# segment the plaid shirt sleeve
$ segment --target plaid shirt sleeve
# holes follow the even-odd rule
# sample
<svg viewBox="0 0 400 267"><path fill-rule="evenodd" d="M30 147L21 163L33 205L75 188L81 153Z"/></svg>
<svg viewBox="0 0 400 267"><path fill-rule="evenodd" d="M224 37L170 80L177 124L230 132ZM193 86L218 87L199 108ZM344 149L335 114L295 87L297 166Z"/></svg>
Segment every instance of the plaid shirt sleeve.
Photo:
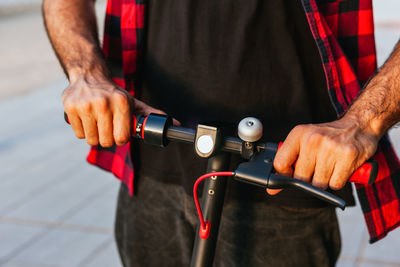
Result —
<svg viewBox="0 0 400 267"><path fill-rule="evenodd" d="M309 24L320 53L327 80L329 97L339 117L345 111L360 92L362 87L376 70L376 57L372 5L371 0L302 0ZM388 136L384 136L380 142L375 158L379 164L379 172L377 180L373 185L356 185L358 195L370 236L370 242L372 243L384 237L390 231L400 225L400 166L399 161L389 141Z"/></svg>
<svg viewBox="0 0 400 267"><path fill-rule="evenodd" d="M329 97L338 115L342 115L358 94L365 83L373 74L376 70L376 58L372 6L371 0L301 0L313 35L320 53L327 81ZM141 63L144 40L144 29L146 0L108 0L107 6L103 47L108 66L112 73L114 82L134 95L135 89L135 76ZM386 135L380 142L375 158L381 164L377 181L374 185L365 186L357 185L357 191L370 235L370 242L374 242L382 238L390 231L400 225L400 163ZM88 162L111 172L125 184L133 195L134 171L130 143L123 146L110 148L92 147L87 158Z"/></svg>
<svg viewBox="0 0 400 267"><path fill-rule="evenodd" d="M144 0L108 0L107 5L105 23L103 46L103 50L107 63L109 69L116 84L130 92L133 96L135 93L135 83L136 67L140 66L141 56L144 40L144 21L145 9ZM93 146L90 151L87 157L88 162L105 170L110 171L127 186L131 195L134 193L134 173L133 162L131 152L131 143L121 146L114 146L110 148L104 148L100 146Z"/></svg>

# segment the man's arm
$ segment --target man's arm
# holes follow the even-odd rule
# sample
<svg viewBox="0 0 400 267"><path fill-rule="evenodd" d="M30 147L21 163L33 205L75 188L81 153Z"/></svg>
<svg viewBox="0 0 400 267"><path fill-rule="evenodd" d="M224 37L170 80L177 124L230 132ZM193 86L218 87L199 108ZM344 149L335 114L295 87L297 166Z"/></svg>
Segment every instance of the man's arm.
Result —
<svg viewBox="0 0 400 267"><path fill-rule="evenodd" d="M105 62L99 43L94 5L94 0L43 0L43 14L46 28L54 50L68 78L70 83L63 93L63 104L74 132L78 138L86 138L87 143L91 145L100 144L104 147L110 147L115 143L120 146L128 141L131 133L131 118L134 108L136 113L148 114L152 112L162 113L162 111L154 109L135 99L127 92L113 83Z"/></svg>
<svg viewBox="0 0 400 267"><path fill-rule="evenodd" d="M400 43L398 43L390 57L379 72L372 78L363 91L341 119L329 123L304 125L297 126L290 133L276 155L274 162L274 166L277 171L311 183L315 186L325 189L329 186L333 189L339 189L343 187L351 174L376 152L378 142L391 126L400 120ZM267 190L272 194L279 192L275 190ZM296 166L293 171L292 166L296 161Z"/></svg>

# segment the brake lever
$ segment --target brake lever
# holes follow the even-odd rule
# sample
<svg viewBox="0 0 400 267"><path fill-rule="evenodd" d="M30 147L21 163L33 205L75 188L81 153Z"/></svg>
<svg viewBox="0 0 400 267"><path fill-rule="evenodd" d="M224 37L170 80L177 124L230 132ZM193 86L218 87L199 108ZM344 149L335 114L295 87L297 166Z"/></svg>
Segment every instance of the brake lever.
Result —
<svg viewBox="0 0 400 267"><path fill-rule="evenodd" d="M273 161L279 144L271 143L266 143L265 150L257 153L249 160L251 161L241 163L235 171L234 176L237 180L242 181L247 183L272 189L280 189L290 187L298 189L344 210L346 204L344 200L328 192L296 179L279 175L273 173Z"/></svg>

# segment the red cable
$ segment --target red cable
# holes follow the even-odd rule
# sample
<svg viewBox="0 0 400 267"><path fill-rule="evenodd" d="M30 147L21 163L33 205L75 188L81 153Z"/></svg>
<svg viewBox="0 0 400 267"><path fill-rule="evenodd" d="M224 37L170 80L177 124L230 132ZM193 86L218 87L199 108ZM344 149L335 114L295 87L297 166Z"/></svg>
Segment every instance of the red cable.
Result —
<svg viewBox="0 0 400 267"><path fill-rule="evenodd" d="M198 213L201 226L200 227L200 231L207 231L207 229L209 233L209 228L206 227L208 226L209 227L209 223L204 220L203 216L198 199L197 192L197 188L200 182L205 179L214 176L234 176L234 172L213 172L202 175L198 178L195 183L193 189L193 195L196 207ZM205 237L201 237L206 239L209 236L207 234Z"/></svg>

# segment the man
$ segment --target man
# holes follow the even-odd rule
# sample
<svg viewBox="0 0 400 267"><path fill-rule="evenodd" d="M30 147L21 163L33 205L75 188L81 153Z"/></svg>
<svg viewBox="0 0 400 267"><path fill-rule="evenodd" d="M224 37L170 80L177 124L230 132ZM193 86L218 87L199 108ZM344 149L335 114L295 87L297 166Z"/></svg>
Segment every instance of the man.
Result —
<svg viewBox="0 0 400 267"><path fill-rule="evenodd" d="M106 64L98 42L93 2L88 0L44 0L44 13L47 29L54 48L70 82L63 95L63 103L76 136L94 147L88 157L89 161L114 172L124 183L119 196L116 226L116 236L121 258L125 266L185 266L189 264L195 224L194 208L190 196L190 187L195 179L205 168L205 162L193 158L190 146L172 144L163 150L138 144L126 144L130 139L132 114L167 113L174 116L182 125L189 127L205 120L219 120L233 123L248 115L259 117L266 127L264 138L269 141L285 140L274 161L274 167L279 172L311 183L315 186L337 190L344 187L349 176L376 152L379 140L400 117L398 86L400 51L399 45L380 72L370 81L361 95L350 105L360 90L359 80L363 84L375 70L371 1L334 1L318 4L313 0L298 2L276 1L127 1L108 1L104 48L107 58ZM286 190L274 197L268 197L252 187L229 182L215 261L215 266L333 266L339 254L340 240L334 208L297 192ZM387 191L366 188L368 202L372 201L368 190L377 190L377 195L385 194L392 203L398 204L396 193L388 190L396 187L395 179L399 169L398 159L387 157L392 151L387 143L379 153L385 152L388 171L382 179ZM374 240L381 238L400 221L382 219L387 224L380 229L375 208L366 212L376 227L371 235ZM348 186L340 192L347 201L353 201ZM135 197L129 197L133 192L132 151L135 167ZM317 43L324 65L325 77L314 38ZM135 98L119 86L135 93ZM271 195L279 192L268 190ZM296 168L291 167L297 159ZM340 119L336 120L335 110Z"/></svg>

